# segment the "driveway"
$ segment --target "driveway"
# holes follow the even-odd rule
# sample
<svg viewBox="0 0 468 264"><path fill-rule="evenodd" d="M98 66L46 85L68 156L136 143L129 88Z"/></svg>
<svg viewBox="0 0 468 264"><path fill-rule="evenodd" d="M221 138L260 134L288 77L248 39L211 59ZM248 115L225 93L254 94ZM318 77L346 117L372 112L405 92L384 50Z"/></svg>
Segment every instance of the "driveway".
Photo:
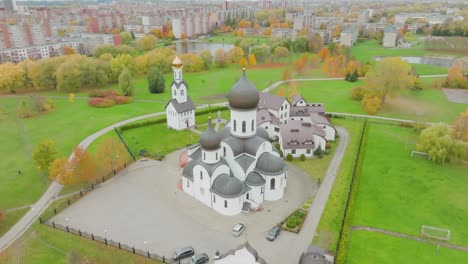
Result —
<svg viewBox="0 0 468 264"><path fill-rule="evenodd" d="M265 238L267 231L285 218L306 201L314 196L317 191L316 185L306 173L290 164L288 179L288 185L284 198L275 202L265 202L263 211L254 213L243 213L237 216L222 216L178 189L181 170L178 166L178 157L182 151L177 151L168 156L164 161L140 160L115 177L84 197L79 201L66 209L52 220L56 222L117 241L145 251L145 241L150 252L169 257L178 248L189 245L193 246L197 253L206 252L211 258L215 251L225 252L236 247L248 240L263 258L270 264L291 263L300 256L292 256L297 252L291 252L290 244L303 234L297 235L283 231L275 242L268 242ZM239 222L245 223L248 227L241 237L236 238L231 235L232 227ZM303 238L311 242L311 237Z"/></svg>

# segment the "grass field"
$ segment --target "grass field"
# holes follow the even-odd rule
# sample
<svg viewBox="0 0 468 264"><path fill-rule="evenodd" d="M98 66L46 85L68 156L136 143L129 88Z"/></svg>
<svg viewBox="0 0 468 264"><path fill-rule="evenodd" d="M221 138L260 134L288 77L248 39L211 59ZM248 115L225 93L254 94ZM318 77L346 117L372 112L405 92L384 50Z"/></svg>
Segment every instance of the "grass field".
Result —
<svg viewBox="0 0 468 264"><path fill-rule="evenodd" d="M353 215L352 225L370 226L416 236L420 235L420 229L423 224L450 229L452 233L451 243L468 247L468 231L465 226L468 218L468 208L466 204L468 194L465 190L468 180L466 176L467 165L439 165L427 160L419 158L410 159L410 154L417 142L417 134L411 129L394 126L370 124L369 130ZM394 247L398 247L398 254L408 257L407 263L427 263L418 259L423 255L418 252L421 247L418 243L405 241L392 247L392 238L352 232L349 248L349 263L375 263L372 250L361 252L363 246L383 244L383 248L379 248L379 263L394 263L393 259L389 257L395 255ZM451 252L451 258L463 258L465 262L443 262L446 263L465 263L468 259L468 253L461 254ZM366 239L375 240L374 244ZM367 254L364 258L359 254Z"/></svg>
<svg viewBox="0 0 468 264"><path fill-rule="evenodd" d="M337 126L345 127L349 133L349 144L344 156L337 175L324 211L320 220L317 230L317 236L313 238L313 244L331 251L335 252L341 226L341 222L344 215L345 203L350 184L354 163L359 143L359 139L363 124L363 122L337 119L333 119L332 123Z"/></svg>
<svg viewBox="0 0 468 264"><path fill-rule="evenodd" d="M154 260L150 260L116 248L106 246L105 244L87 239L61 231L36 223L19 239L5 251L0 254L0 263L10 264L19 263L33 263L37 264L62 263L77 263L75 262L69 262L68 258L71 252L77 253L83 258L91 262L86 263L112 264L117 263L133 263L137 264L150 263L160 263Z"/></svg>
<svg viewBox="0 0 468 264"><path fill-rule="evenodd" d="M21 209L4 213L2 221L0 223L0 237L4 235L24 214L30 209L28 208L23 208L25 209Z"/></svg>
<svg viewBox="0 0 468 264"><path fill-rule="evenodd" d="M353 231L350 238L348 255L345 264L354 264L377 263L381 264L392 263L430 264L463 263L467 263L468 259L468 253L447 248L441 247L438 251L436 245L428 244L406 239L388 236L382 234L372 233L364 231Z"/></svg>

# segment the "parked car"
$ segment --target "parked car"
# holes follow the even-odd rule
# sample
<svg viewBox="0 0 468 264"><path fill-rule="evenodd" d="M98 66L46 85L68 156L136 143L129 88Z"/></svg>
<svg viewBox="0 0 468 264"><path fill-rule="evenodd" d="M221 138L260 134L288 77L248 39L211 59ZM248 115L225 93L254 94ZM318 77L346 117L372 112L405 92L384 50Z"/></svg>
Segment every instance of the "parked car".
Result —
<svg viewBox="0 0 468 264"><path fill-rule="evenodd" d="M239 223L235 225L232 231L233 236L238 237L239 237L246 228L245 224Z"/></svg>
<svg viewBox="0 0 468 264"><path fill-rule="evenodd" d="M266 239L270 241L274 241L277 238L281 231L280 227L276 226L274 226L268 233L266 237Z"/></svg>
<svg viewBox="0 0 468 264"><path fill-rule="evenodd" d="M209 260L209 258L207 254L203 253L202 254L198 254L194 256L192 256L190 263L191 264L200 264L207 263Z"/></svg>
<svg viewBox="0 0 468 264"><path fill-rule="evenodd" d="M194 250L193 248L189 246L190 247L186 247L176 250L173 255L173 260L175 261L183 259L194 255Z"/></svg>

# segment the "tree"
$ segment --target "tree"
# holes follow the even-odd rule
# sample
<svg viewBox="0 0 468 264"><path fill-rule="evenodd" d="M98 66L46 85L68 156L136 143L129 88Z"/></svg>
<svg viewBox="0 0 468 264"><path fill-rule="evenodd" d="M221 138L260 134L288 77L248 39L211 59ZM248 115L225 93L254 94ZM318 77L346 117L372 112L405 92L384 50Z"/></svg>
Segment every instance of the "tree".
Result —
<svg viewBox="0 0 468 264"><path fill-rule="evenodd" d="M53 141L51 140L42 140L37 146L33 154L33 159L36 166L40 171L44 172L48 172L50 164L56 159L56 156L58 152Z"/></svg>
<svg viewBox="0 0 468 264"><path fill-rule="evenodd" d="M224 68L226 65L228 61L228 54L225 50L221 49L219 49L215 51L215 59L214 57L215 62L218 66L219 67Z"/></svg>
<svg viewBox="0 0 468 264"><path fill-rule="evenodd" d="M63 157L53 161L50 165L50 171L49 175L50 179L51 179L63 185L68 185L72 183L73 173L72 169L69 162L67 158Z"/></svg>
<svg viewBox="0 0 468 264"><path fill-rule="evenodd" d="M103 140L97 151L97 158L100 162L100 169L102 169L103 174L107 174L116 170L123 167L125 163L125 160L128 155L125 147L122 142L115 138L111 137L107 137L103 139Z"/></svg>
<svg viewBox="0 0 468 264"><path fill-rule="evenodd" d="M308 57L307 53L303 53L297 61L293 64L297 73L301 73L304 71L306 64L307 66Z"/></svg>
<svg viewBox="0 0 468 264"><path fill-rule="evenodd" d="M74 47L68 46L64 46L63 49L63 54L66 55L76 54L76 51L72 48Z"/></svg>
<svg viewBox="0 0 468 264"><path fill-rule="evenodd" d="M256 65L257 63L256 59L255 54L250 54L248 58L249 58L249 62L248 60L249 65Z"/></svg>
<svg viewBox="0 0 468 264"><path fill-rule="evenodd" d="M308 39L305 37L298 37L293 41L292 46L292 47L294 51L299 53L303 53L308 51Z"/></svg>
<svg viewBox="0 0 468 264"><path fill-rule="evenodd" d="M133 78L130 72L127 68L124 68L124 69L121 74L120 74L118 79L119 81L119 86L124 96L131 96L133 93Z"/></svg>
<svg viewBox="0 0 468 264"><path fill-rule="evenodd" d="M318 34L310 34L308 38L308 48L309 52L312 52L316 53L320 51L322 49L323 45L323 41L322 37Z"/></svg>
<svg viewBox="0 0 468 264"><path fill-rule="evenodd" d="M463 88L468 89L468 78L465 76L464 71L464 64L462 60L457 60L454 64L448 71L448 75L446 81L448 87L453 88Z"/></svg>
<svg viewBox="0 0 468 264"><path fill-rule="evenodd" d="M201 57L204 63L204 69L207 70L210 68L213 62L213 57L212 53L208 50L207 50L200 52L200 57Z"/></svg>
<svg viewBox="0 0 468 264"><path fill-rule="evenodd" d="M163 93L165 88L165 81L163 73L157 67L153 67L149 69L147 74L148 84L149 91L152 93Z"/></svg>
<svg viewBox="0 0 468 264"><path fill-rule="evenodd" d="M122 44L127 45L129 45L133 40L133 39L130 33L126 32L127 31L124 31L120 32L120 35L122 40Z"/></svg>
<svg viewBox="0 0 468 264"><path fill-rule="evenodd" d="M164 37L164 32L163 34L162 30L156 28L154 29L153 29L149 32L156 37L156 38L161 39Z"/></svg>
<svg viewBox="0 0 468 264"><path fill-rule="evenodd" d="M232 63L237 64L239 64L242 57L243 58L244 56L244 52L242 48L238 47L235 47L230 50L230 54Z"/></svg>
<svg viewBox="0 0 468 264"><path fill-rule="evenodd" d="M70 159L65 158L65 157L57 159L50 165L50 178L54 180L63 185L68 185L76 183L85 181L89 181L96 178L97 174L97 166L94 157L87 151L79 146L76 146Z"/></svg>
<svg viewBox="0 0 468 264"><path fill-rule="evenodd" d="M369 71L366 75L366 88L370 91L379 96L383 105L388 95L396 94L399 90L406 89L413 87L414 79L411 73L411 66L407 62L402 60L400 57L389 57L377 62L377 63L374 69Z"/></svg>
<svg viewBox="0 0 468 264"><path fill-rule="evenodd" d="M342 55L337 55L339 56L331 56L326 58L323 65L323 69L326 74L330 76L337 77L344 76L344 72L346 65L346 57Z"/></svg>
<svg viewBox="0 0 468 264"><path fill-rule="evenodd" d="M468 141L468 110L465 110L467 111L461 113L459 117L454 121L453 126L453 136L454 138L459 140Z"/></svg>
<svg viewBox="0 0 468 264"><path fill-rule="evenodd" d="M283 71L282 76L282 80L288 80L292 78L292 73L290 69L289 68L285 68Z"/></svg>
<svg viewBox="0 0 468 264"><path fill-rule="evenodd" d="M24 81L26 76L26 72L21 66L11 63L6 63L4 64L0 64L0 91L5 92L15 93L21 89L24 85Z"/></svg>
<svg viewBox="0 0 468 264"><path fill-rule="evenodd" d="M365 94L361 102L361 104L365 112L372 115L376 114L380 109L382 104L382 102L379 96L374 94L372 94L368 93L370 94Z"/></svg>
<svg viewBox="0 0 468 264"><path fill-rule="evenodd" d="M245 68L248 66L248 62L247 59L246 59L243 57L242 57L239 62L239 65L242 67L240 68Z"/></svg>
<svg viewBox="0 0 468 264"><path fill-rule="evenodd" d="M298 94L297 87L296 88L296 84L295 82L291 82L289 83L289 87L288 100L291 101L292 101L292 98L296 95Z"/></svg>
<svg viewBox="0 0 468 264"><path fill-rule="evenodd" d="M341 31L341 29L339 25L337 25L332 31L332 38L336 38L340 37Z"/></svg>
<svg viewBox="0 0 468 264"><path fill-rule="evenodd" d="M278 96L285 97L286 95L286 91L284 86L281 86L277 93Z"/></svg>
<svg viewBox="0 0 468 264"><path fill-rule="evenodd" d="M274 50L274 57L278 59L283 58L285 58L289 56L289 50L285 47L276 47Z"/></svg>
<svg viewBox="0 0 468 264"><path fill-rule="evenodd" d="M153 49L156 43L156 38L152 35L146 35L141 38L141 39L137 41L137 45L140 49L144 51L148 51Z"/></svg>
<svg viewBox="0 0 468 264"><path fill-rule="evenodd" d="M328 48L327 47L323 47L319 52L318 54L322 62L326 60L325 59L331 56L331 54Z"/></svg>
<svg viewBox="0 0 468 264"><path fill-rule="evenodd" d="M452 138L453 133L451 128L445 124L438 124L429 127L423 130L420 135L419 142L417 146L418 151L420 151L428 153L431 160L441 164L457 162L463 158L463 153L464 147L462 141Z"/></svg>
<svg viewBox="0 0 468 264"><path fill-rule="evenodd" d="M71 92L78 92L82 85L82 76L80 68L81 64L83 61L82 59L76 56L69 56L72 57L68 61L64 63L59 66L56 72L57 88L58 91Z"/></svg>
<svg viewBox="0 0 468 264"><path fill-rule="evenodd" d="M182 55L181 54L180 58L184 63L184 71L187 72L198 72L203 70L204 68L204 62L202 58L199 55L191 53L187 53Z"/></svg>
<svg viewBox="0 0 468 264"><path fill-rule="evenodd" d="M110 63L110 67L111 73L110 80L113 81L117 81L119 76L121 73L125 68L129 70L132 75L136 74L137 69L136 65L132 56L128 54L121 54L112 59Z"/></svg>

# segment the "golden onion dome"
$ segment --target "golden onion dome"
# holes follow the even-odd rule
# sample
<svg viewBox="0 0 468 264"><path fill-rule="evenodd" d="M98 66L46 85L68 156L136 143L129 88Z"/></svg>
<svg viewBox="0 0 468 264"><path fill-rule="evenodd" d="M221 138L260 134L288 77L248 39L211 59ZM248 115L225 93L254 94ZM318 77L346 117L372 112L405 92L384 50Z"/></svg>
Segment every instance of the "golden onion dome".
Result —
<svg viewBox="0 0 468 264"><path fill-rule="evenodd" d="M180 58L179 58L177 54L176 55L176 56L172 62L173 67L178 68L182 67L182 62Z"/></svg>

